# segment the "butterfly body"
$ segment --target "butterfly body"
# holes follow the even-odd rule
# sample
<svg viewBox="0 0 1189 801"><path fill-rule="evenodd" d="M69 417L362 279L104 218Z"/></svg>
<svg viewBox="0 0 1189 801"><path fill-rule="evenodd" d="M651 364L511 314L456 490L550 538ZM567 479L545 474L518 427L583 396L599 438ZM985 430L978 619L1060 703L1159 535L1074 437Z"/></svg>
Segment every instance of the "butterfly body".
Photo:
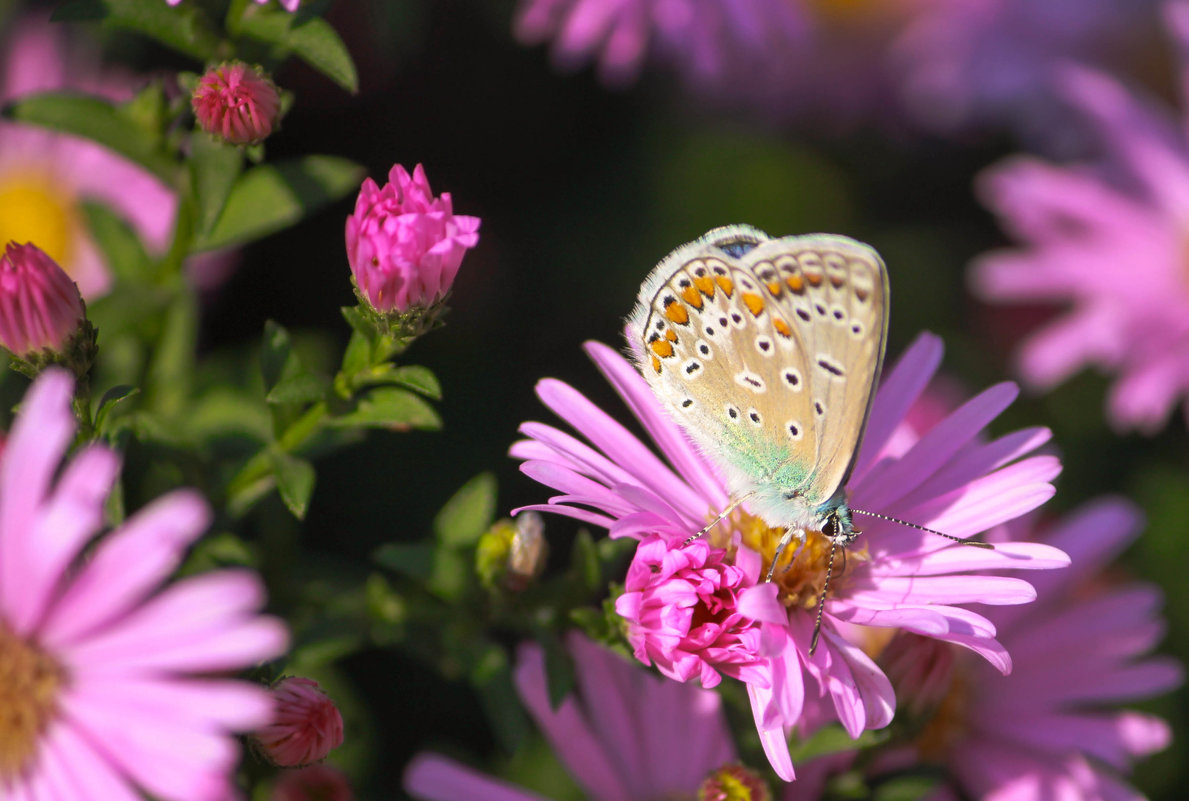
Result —
<svg viewBox="0 0 1189 801"><path fill-rule="evenodd" d="M841 546L855 537L844 485L854 464L883 357L886 338L888 290L886 268L874 249L846 237L822 234L774 238L748 225L720 227L677 249L660 262L644 282L628 324L636 364L667 411L705 455L721 469L733 501L743 501L770 526L784 529L803 540L806 530L819 531Z"/></svg>

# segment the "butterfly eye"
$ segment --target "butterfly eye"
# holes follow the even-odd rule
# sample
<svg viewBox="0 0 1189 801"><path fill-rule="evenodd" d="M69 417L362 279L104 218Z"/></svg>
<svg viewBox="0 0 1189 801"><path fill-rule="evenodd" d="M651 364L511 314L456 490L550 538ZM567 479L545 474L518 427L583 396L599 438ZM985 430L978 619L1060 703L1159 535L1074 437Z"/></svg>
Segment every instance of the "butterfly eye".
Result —
<svg viewBox="0 0 1189 801"><path fill-rule="evenodd" d="M825 522L822 529L822 533L827 539L832 539L838 534L838 521L837 516L832 514Z"/></svg>

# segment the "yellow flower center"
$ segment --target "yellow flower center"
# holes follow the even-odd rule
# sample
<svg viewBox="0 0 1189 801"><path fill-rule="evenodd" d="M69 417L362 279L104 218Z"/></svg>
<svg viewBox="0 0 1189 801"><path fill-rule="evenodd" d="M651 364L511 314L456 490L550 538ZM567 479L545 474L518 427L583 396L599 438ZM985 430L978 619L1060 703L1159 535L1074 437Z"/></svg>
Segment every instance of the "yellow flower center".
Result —
<svg viewBox="0 0 1189 801"><path fill-rule="evenodd" d="M819 531L807 530L805 544L798 549L796 539L792 539L779 558L772 580L780 588L779 596L785 607L815 608L821 595L829 564L831 541ZM784 528L772 528L761 519L737 508L721 523L708 533L710 544L719 547L730 548L730 532L740 532L741 543L759 554L762 560L761 577L765 576L775 556L777 547L785 532ZM869 557L866 548L844 549L838 547L830 580L831 594L854 564L867 561Z"/></svg>
<svg viewBox="0 0 1189 801"><path fill-rule="evenodd" d="M68 271L75 251L74 232L77 228L76 212L72 200L55 187L49 176L33 172L15 172L0 176L0 248L9 241L21 243L32 242Z"/></svg>
<svg viewBox="0 0 1189 801"><path fill-rule="evenodd" d="M0 619L0 788L22 772L35 754L40 740L57 711L57 702L66 673L55 661L32 643L10 632L4 622Z"/></svg>

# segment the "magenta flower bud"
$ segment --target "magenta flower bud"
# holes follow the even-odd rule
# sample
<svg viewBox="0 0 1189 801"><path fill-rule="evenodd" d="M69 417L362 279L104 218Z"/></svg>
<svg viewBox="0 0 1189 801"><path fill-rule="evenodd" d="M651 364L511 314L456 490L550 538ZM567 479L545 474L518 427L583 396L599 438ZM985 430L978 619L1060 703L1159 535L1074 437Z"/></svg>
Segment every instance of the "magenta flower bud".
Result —
<svg viewBox="0 0 1189 801"><path fill-rule="evenodd" d="M444 298L453 283L466 250L478 243L479 218L453 214L450 193L434 198L423 169L419 163L411 176L401 165L394 165L389 174L389 182L380 188L370 177L363 182L354 213L346 221L346 241L348 258L360 296L377 311L402 313L430 307Z"/></svg>
<svg viewBox="0 0 1189 801"><path fill-rule="evenodd" d="M0 345L19 357L29 356L40 351L63 351L70 338L84 322L85 314L83 302L77 286L55 261L33 244L19 245L11 241L0 259Z"/></svg>
<svg viewBox="0 0 1189 801"><path fill-rule="evenodd" d="M277 767L300 767L320 761L332 750L343 743L343 724L341 716L333 701L323 692L315 680L299 677L286 677L273 686L272 691L276 707L272 723L254 732L253 741L259 752Z"/></svg>
<svg viewBox="0 0 1189 801"><path fill-rule="evenodd" d="M279 91L273 82L258 68L239 62L228 62L208 70L201 78L191 100L193 109L202 129L233 144L244 145L260 142L274 130L278 121L280 106Z"/></svg>

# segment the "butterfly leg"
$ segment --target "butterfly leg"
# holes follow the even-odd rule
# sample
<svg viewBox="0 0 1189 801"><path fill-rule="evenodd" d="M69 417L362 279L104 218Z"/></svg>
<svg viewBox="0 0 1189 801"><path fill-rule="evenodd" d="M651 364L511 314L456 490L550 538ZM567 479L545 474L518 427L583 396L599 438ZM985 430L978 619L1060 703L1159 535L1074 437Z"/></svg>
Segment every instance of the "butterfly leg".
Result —
<svg viewBox="0 0 1189 801"><path fill-rule="evenodd" d="M765 579L766 582L771 582L776 566L779 562L781 556L791 540L797 539L798 543L798 553L804 545L806 541L806 531L802 528L797 528L789 527L785 531L775 551ZM794 561L797 555L794 554Z"/></svg>
<svg viewBox="0 0 1189 801"><path fill-rule="evenodd" d="M740 505L751 496L751 492L737 499L731 501L725 509L710 523L694 534L690 536L683 542L683 546L688 545L695 540L705 535L727 517Z"/></svg>

